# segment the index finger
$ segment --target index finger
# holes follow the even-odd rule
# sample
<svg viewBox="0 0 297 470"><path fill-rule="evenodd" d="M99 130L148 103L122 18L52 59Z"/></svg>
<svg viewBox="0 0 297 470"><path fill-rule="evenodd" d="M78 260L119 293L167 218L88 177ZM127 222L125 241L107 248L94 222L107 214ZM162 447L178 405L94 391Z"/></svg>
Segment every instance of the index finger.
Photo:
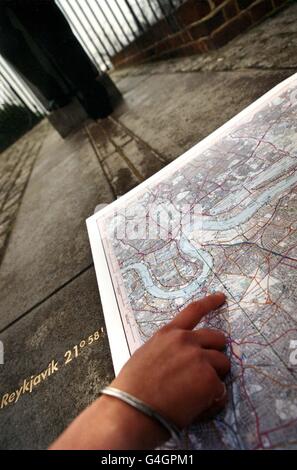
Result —
<svg viewBox="0 0 297 470"><path fill-rule="evenodd" d="M184 309L176 315L176 316L167 326L167 328L178 328L182 329L191 330L200 322L203 317L211 311L216 309L222 305L225 301L226 297L223 292L216 292L190 304Z"/></svg>

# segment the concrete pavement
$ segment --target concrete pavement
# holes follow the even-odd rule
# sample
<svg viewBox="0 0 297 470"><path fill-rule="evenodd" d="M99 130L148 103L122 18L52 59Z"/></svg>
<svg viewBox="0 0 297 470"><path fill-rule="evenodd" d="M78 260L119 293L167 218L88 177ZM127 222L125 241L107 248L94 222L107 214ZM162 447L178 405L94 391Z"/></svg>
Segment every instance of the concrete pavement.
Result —
<svg viewBox="0 0 297 470"><path fill-rule="evenodd" d="M42 147L42 143L50 126L45 120L24 136L8 149L0 154L0 263L4 253L9 234L10 233L25 189L27 184L36 159Z"/></svg>
<svg viewBox="0 0 297 470"><path fill-rule="evenodd" d="M113 73L114 78L125 95L125 102L110 118L97 123L89 122L85 127L63 141L53 129L48 128L20 205L0 268L0 339L4 344L5 364L0 366L0 448L45 448L84 407L95 399L101 386L112 379L113 371L85 225L85 220L99 203L107 203L135 186L196 143L276 84L297 70L297 60L293 52L297 45L297 35L293 26L297 19L297 4L282 13L260 25L215 53L173 61L145 65Z"/></svg>

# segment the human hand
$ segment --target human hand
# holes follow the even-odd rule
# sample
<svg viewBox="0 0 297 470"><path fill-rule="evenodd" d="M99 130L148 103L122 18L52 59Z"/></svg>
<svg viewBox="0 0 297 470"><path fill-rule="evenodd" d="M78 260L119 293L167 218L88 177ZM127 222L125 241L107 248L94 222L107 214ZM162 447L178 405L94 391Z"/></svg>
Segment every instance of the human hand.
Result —
<svg viewBox="0 0 297 470"><path fill-rule="evenodd" d="M182 428L205 416L218 410L225 405L227 399L225 385L221 380L230 369L229 359L222 352L226 343L224 335L218 331L203 328L192 330L206 314L222 305L226 296L220 292L206 297L188 306L133 354L111 386L131 394L138 398ZM82 412L49 448L53 449L144 449L155 448L169 437L166 430L156 421L118 399L103 395Z"/></svg>
<svg viewBox="0 0 297 470"><path fill-rule="evenodd" d="M177 315L172 321L162 328L137 350L123 368L111 386L134 395L182 428L189 425L198 419L221 409L226 403L227 399L226 388L221 379L230 371L230 361L222 351L226 344L226 338L220 331L204 328L193 330L205 315L222 305L225 301L225 294L217 293L205 297L189 305Z"/></svg>

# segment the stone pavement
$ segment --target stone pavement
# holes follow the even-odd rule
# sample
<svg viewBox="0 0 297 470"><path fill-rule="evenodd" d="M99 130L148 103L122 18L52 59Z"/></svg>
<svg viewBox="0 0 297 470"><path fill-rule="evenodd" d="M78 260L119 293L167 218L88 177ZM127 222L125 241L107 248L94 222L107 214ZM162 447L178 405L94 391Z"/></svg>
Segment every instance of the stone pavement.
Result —
<svg viewBox="0 0 297 470"><path fill-rule="evenodd" d="M207 54L160 62L149 63L113 72L112 77L125 92L125 98L128 104L127 113L123 108L114 116L141 138L169 159L173 159L221 125L276 84L297 71L297 58L295 53L297 45L297 4L293 3L289 8L260 24L232 41L222 48Z"/></svg>
<svg viewBox="0 0 297 470"><path fill-rule="evenodd" d="M29 132L8 149L0 154L0 262L5 250L5 246L20 204L35 161L39 153L45 136L50 126L45 120Z"/></svg>
<svg viewBox="0 0 297 470"><path fill-rule="evenodd" d="M157 151L153 149L138 137L134 133L112 117L100 122L87 125L87 132L98 158L102 171L109 182L111 190L115 198L123 194L162 168L169 160Z"/></svg>
<svg viewBox="0 0 297 470"><path fill-rule="evenodd" d="M92 214L96 204L110 202L142 181L197 142L276 84L297 70L297 60L294 54L297 44L297 36L293 26L297 19L297 4L251 30L222 49L209 55L147 65L112 73L125 97L125 101L110 118L97 123L91 122L64 140L44 122L45 133L39 140L42 144L18 211L0 267L0 339L4 344L5 364L0 366L0 448L45 448L80 410L95 399L101 386L111 380L113 371L85 224L85 219ZM0 155L0 164L13 174L13 168L32 165L11 147L5 155ZM17 193L17 169L10 181L10 194L2 199L12 199ZM30 137L28 145L35 149L34 137Z"/></svg>
<svg viewBox="0 0 297 470"><path fill-rule="evenodd" d="M205 54L170 60L144 64L114 71L111 75L118 80L128 77L143 75L144 74L149 75L167 73L184 73L196 71L227 71L247 69L267 70L284 69L296 69L296 57L294 53L296 49L296 40L297 32L296 25L297 5L292 0L292 5L280 13L272 17L261 23L244 34L236 38L220 49Z"/></svg>

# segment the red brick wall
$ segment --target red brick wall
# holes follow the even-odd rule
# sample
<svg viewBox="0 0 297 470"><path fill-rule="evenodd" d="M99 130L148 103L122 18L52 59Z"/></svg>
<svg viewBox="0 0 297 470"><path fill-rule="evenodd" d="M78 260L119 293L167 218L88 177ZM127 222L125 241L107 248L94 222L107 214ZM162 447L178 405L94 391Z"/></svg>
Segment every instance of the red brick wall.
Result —
<svg viewBox="0 0 297 470"><path fill-rule="evenodd" d="M112 59L113 65L118 68L124 66L142 62L149 60L162 59L200 53L220 47L239 34L268 15L276 11L291 0L186 0L174 13L169 24L165 18L160 20L131 44L115 55Z"/></svg>

